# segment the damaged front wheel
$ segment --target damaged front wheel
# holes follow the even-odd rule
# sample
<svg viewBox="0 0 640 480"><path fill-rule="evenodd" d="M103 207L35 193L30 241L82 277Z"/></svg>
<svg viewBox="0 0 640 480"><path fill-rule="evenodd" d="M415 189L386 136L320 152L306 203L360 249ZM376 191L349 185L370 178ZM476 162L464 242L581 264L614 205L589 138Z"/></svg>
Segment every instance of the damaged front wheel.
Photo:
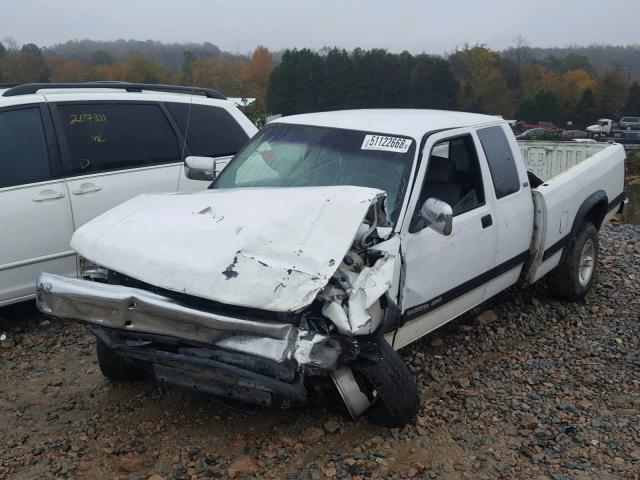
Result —
<svg viewBox="0 0 640 480"><path fill-rule="evenodd" d="M372 405L367 411L367 415L370 421L376 424L388 427L400 427L408 423L413 423L418 413L420 405L420 397L413 376L401 358L385 340L381 339L379 344L380 358L376 361L365 358L360 358L353 363L351 367L359 384L368 390L368 396L373 397Z"/></svg>
<svg viewBox="0 0 640 480"><path fill-rule="evenodd" d="M112 380L123 381L132 381L139 380L145 377L145 371L131 361L122 357L116 353L100 339L96 337L96 350L98 363L101 371L104 376Z"/></svg>

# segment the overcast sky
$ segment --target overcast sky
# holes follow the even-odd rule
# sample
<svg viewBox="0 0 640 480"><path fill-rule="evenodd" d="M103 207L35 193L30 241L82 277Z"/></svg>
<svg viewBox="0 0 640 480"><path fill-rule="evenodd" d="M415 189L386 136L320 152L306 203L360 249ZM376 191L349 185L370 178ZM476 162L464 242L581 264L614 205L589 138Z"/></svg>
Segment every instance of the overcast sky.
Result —
<svg viewBox="0 0 640 480"><path fill-rule="evenodd" d="M0 37L11 36L19 43L34 43L45 46L71 39L113 40L118 38L144 40L151 39L167 42L211 42L224 50L245 53L260 44L275 50L291 47L311 47L336 46L351 49L358 46L365 48L378 47L396 51L443 53L466 43L484 43L497 50L512 45L515 37L521 35L534 47L600 44L640 44L640 0L436 0L102 0L1 0L0 5Z"/></svg>

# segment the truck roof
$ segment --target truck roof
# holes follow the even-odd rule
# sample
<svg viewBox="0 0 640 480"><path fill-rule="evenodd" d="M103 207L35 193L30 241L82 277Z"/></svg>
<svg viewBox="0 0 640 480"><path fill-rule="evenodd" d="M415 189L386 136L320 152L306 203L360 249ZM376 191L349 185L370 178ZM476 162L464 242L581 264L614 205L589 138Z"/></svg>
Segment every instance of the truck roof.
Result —
<svg viewBox="0 0 640 480"><path fill-rule="evenodd" d="M418 139L427 132L441 129L456 128L486 124L504 123L504 120L496 116L441 110L419 109L361 109L359 110L347 110L294 115L280 118L271 123L283 123L368 131L374 132L412 136Z"/></svg>

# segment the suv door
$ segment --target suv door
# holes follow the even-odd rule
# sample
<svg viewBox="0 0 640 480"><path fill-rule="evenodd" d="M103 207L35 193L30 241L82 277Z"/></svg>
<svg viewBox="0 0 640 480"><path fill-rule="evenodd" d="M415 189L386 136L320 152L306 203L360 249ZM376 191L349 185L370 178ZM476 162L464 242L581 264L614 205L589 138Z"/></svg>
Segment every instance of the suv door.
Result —
<svg viewBox="0 0 640 480"><path fill-rule="evenodd" d="M35 282L40 272L44 271L67 275L75 275L76 268L75 253L68 247L73 231L73 226L67 190L61 171L55 138L48 109L44 103L14 106L0 109L0 222L5 230L0 237L0 306L29 298L35 293Z"/></svg>
<svg viewBox="0 0 640 480"><path fill-rule="evenodd" d="M249 140L249 136L245 130L232 115L223 108L211 105L179 103L164 103L175 120L182 135L186 135L186 154L190 155L212 157L216 159L216 172L219 174L236 152ZM181 174L179 181L179 191L189 191L202 190L212 182L192 180Z"/></svg>
<svg viewBox="0 0 640 480"><path fill-rule="evenodd" d="M53 106L56 112L56 128L60 136L67 184L70 194L74 223L76 229L96 216L141 193L177 191L182 166L177 135L160 106L152 102L61 102Z"/></svg>
<svg viewBox="0 0 640 480"><path fill-rule="evenodd" d="M491 184L488 169L478 156L479 145L471 129L459 129L454 132L449 131L430 135L425 145L415 184L401 232L402 253L405 273L401 291L401 307L407 322L397 333L394 343L394 348L399 348L426 334L482 301L486 281L490 280L495 264L497 232L494 223L494 205L486 199L485 186ZM452 206L454 215L452 232L447 237L426 226L418 214L425 200L432 197L444 201Z"/></svg>

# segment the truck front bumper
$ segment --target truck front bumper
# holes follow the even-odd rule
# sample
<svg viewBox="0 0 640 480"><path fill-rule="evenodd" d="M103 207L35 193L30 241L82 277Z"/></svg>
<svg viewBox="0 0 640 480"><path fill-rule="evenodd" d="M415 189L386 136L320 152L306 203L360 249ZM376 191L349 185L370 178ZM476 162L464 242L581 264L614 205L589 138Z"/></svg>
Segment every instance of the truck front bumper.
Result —
<svg viewBox="0 0 640 480"><path fill-rule="evenodd" d="M231 317L189 307L171 298L139 289L43 273L37 281L37 306L44 313L92 325L95 335L117 354L148 365L157 379L223 396L269 405L275 404L275 399L284 399L289 403L301 403L305 396L301 373L308 371L323 371L331 375L357 353L357 342L352 338L324 335L293 324Z"/></svg>

